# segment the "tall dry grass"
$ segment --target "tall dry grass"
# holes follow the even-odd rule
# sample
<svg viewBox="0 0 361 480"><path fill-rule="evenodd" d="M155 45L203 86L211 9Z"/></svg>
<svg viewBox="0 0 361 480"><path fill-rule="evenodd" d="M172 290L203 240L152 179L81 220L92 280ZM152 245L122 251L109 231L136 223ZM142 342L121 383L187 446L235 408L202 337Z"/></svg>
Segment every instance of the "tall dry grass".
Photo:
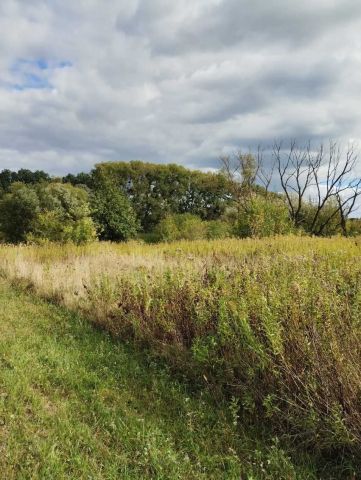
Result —
<svg viewBox="0 0 361 480"><path fill-rule="evenodd" d="M280 237L266 240L234 240L186 242L148 246L137 243L121 245L99 243L83 247L49 245L45 247L0 247L0 268L3 275L13 282L30 288L37 294L57 301L81 313L116 336L129 339L163 357L191 379L202 379L212 386L234 396L245 419L267 418L276 430L301 443L329 452L342 450L361 452L361 239L321 239L298 237Z"/></svg>

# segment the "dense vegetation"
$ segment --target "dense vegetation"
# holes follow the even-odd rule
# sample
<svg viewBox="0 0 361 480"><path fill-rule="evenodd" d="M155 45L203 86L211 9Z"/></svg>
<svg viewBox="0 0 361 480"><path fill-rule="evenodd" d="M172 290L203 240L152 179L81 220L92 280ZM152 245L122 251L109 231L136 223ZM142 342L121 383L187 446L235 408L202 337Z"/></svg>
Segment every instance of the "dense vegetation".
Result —
<svg viewBox="0 0 361 480"><path fill-rule="evenodd" d="M52 182L30 185L16 182L9 187L8 191L4 193L0 201L0 222L3 238L7 242L17 243L27 241L43 242L47 241L83 243L95 238L95 227L90 214L90 207L88 199L88 194L84 189L75 187L70 184L64 184Z"/></svg>
<svg viewBox="0 0 361 480"><path fill-rule="evenodd" d="M149 246L132 243L121 245L99 243L82 247L2 247L0 267L3 275L14 283L29 288L38 295L54 300L84 315L113 334L166 360L174 372L179 372L193 384L209 389L216 395L231 400L237 424L248 425L267 423L283 445L297 445L304 451L310 449L326 461L331 461L326 478L334 478L341 468L340 478L352 478L351 472L358 471L361 448L360 373L361 344L360 317L361 244L359 239L313 239L305 237L279 237L274 239L252 240L195 241Z"/></svg>
<svg viewBox="0 0 361 480"><path fill-rule="evenodd" d="M137 237L149 242L236 237L260 237L293 233L310 233L325 236L337 234L354 235L360 232L359 221L349 219L358 192L353 184L347 190L355 189L354 197L341 201L340 193L335 185L325 200L313 202L286 190L281 194L270 192L268 186L257 183L258 166L254 156L241 154L237 159L237 167L234 171L229 164L217 173L207 173L192 171L176 165L157 165L137 161L104 163L96 166L92 172L53 178L41 171L32 172L24 169L18 172L0 171L0 235L4 241L13 243L50 241L84 243L94 240L95 235L102 240L122 241Z"/></svg>

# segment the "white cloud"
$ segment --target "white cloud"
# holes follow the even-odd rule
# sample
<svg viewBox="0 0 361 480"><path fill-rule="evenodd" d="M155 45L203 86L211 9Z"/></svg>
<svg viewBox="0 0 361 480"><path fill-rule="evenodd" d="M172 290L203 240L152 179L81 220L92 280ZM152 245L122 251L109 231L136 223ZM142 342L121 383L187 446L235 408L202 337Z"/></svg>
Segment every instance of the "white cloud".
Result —
<svg viewBox="0 0 361 480"><path fill-rule="evenodd" d="M79 1L61 0L48 1L2 0L0 7L0 27L2 34L0 55L0 168L42 168L56 174L72 171L88 170L98 161L141 159L160 162L175 162L188 166L207 169L216 167L218 155L225 149L251 146L262 141L267 144L274 138L359 139L361 126L360 74L361 60L360 48L361 4L355 0L307 0L301 3L284 0L181 0L177 2L162 0L83 0ZM24 63L20 74L13 69L19 60L48 62L51 68L42 69ZM71 66L60 68L61 62L70 62ZM46 79L50 87L39 88Z"/></svg>

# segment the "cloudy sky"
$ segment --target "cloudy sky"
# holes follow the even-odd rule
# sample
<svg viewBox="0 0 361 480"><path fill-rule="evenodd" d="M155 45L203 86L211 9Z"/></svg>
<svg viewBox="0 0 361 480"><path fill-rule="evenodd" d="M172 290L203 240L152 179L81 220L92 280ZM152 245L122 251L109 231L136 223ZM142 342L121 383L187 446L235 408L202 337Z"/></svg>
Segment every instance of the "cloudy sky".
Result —
<svg viewBox="0 0 361 480"><path fill-rule="evenodd" d="M39 168L57 174L89 170L98 161L140 159L164 163L173 162L194 168L218 167L218 157L222 152L242 147L247 148L262 142L267 146L273 139L308 138L316 141L330 138L357 141L361 138L361 1L354 0L198 0L0 0L0 169Z"/></svg>

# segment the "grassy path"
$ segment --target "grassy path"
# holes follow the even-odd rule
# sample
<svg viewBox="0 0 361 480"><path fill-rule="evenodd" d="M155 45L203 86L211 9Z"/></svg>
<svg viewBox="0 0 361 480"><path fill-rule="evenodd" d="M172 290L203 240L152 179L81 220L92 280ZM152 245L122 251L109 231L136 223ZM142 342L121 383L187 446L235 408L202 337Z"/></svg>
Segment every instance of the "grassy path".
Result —
<svg viewBox="0 0 361 480"><path fill-rule="evenodd" d="M11 479L205 479L271 479L316 478L304 469L298 470L275 444L264 448L248 435L242 434L234 416L232 422L232 408L220 405L216 407L203 395L190 395L184 386L173 379L163 368L148 362L128 346L113 342L105 333L96 331L84 321L62 309L13 290L0 281L0 478Z"/></svg>

